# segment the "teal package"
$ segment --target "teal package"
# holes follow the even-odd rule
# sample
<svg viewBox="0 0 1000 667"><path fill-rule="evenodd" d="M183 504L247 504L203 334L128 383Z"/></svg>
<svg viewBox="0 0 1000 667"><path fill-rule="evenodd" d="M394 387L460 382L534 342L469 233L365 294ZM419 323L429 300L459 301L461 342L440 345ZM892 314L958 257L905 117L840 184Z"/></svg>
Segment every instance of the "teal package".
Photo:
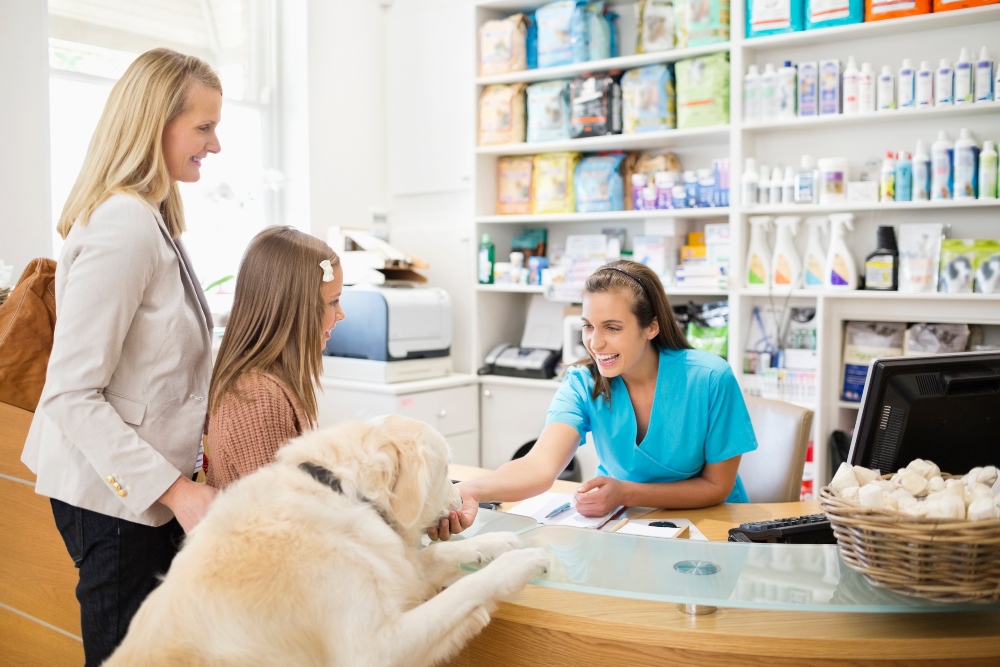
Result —
<svg viewBox="0 0 1000 667"><path fill-rule="evenodd" d="M584 62L588 59L588 24L586 12L587 3L582 0L564 0L545 5L537 9L535 13L538 33L538 68L545 68Z"/></svg>
<svg viewBox="0 0 1000 667"><path fill-rule="evenodd" d="M748 38L777 34L801 31L805 29L805 7L807 0L746 0L746 34Z"/></svg>
<svg viewBox="0 0 1000 667"><path fill-rule="evenodd" d="M730 37L730 0L674 0L675 18L678 48L694 47L728 41Z"/></svg>
<svg viewBox="0 0 1000 667"><path fill-rule="evenodd" d="M805 29L810 30L864 22L865 6L864 0L806 0L807 6L805 20Z"/></svg>
<svg viewBox="0 0 1000 667"><path fill-rule="evenodd" d="M527 28L526 39L526 63L528 69L536 69L538 66L538 30L535 12L532 12L526 15Z"/></svg>
<svg viewBox="0 0 1000 667"><path fill-rule="evenodd" d="M674 129L676 125L676 98L672 64L655 64L627 71L621 78L623 133L627 134Z"/></svg>
<svg viewBox="0 0 1000 667"><path fill-rule="evenodd" d="M559 141L571 138L570 80L557 80L537 83L528 86L526 90L527 127L526 142Z"/></svg>
<svg viewBox="0 0 1000 667"><path fill-rule="evenodd" d="M717 53L712 55L678 61L675 66L677 85L677 127L682 129L726 124L729 122L730 70L728 53Z"/></svg>
<svg viewBox="0 0 1000 667"><path fill-rule="evenodd" d="M574 181L577 209L579 213L618 211L624 210L624 193L623 182L619 167L624 157L621 153L616 155L590 156L581 160L577 166L574 176Z"/></svg>
<svg viewBox="0 0 1000 667"><path fill-rule="evenodd" d="M606 1L593 2L586 6L588 48L587 49L587 57L589 61L618 57L616 32L617 28L614 22L618 15L605 12Z"/></svg>

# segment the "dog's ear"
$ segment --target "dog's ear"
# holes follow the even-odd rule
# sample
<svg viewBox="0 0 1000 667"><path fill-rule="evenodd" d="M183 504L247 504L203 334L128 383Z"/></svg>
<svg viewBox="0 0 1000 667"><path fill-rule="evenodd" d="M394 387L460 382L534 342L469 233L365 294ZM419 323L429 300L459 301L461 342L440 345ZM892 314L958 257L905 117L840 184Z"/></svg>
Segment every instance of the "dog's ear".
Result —
<svg viewBox="0 0 1000 667"><path fill-rule="evenodd" d="M427 463L423 443L423 424L414 420L403 420L390 417L383 421L377 430L379 434L379 442L375 455L375 467L384 487L388 492L390 508L397 522L405 528L411 528L417 521L424 508L427 491Z"/></svg>

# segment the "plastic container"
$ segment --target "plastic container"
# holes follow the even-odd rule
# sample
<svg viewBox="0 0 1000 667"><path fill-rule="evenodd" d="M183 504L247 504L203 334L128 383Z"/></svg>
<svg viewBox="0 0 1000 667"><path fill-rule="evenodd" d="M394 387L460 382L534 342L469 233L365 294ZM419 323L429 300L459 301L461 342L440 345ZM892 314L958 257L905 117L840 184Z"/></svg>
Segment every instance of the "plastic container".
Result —
<svg viewBox="0 0 1000 667"><path fill-rule="evenodd" d="M1000 0L933 0L933 12L940 12L982 6L1000 3Z"/></svg>
<svg viewBox="0 0 1000 667"><path fill-rule="evenodd" d="M963 47L954 69L954 104L959 105L966 104L970 104L974 102L974 79L973 75L974 65L972 62L967 49Z"/></svg>
<svg viewBox="0 0 1000 667"><path fill-rule="evenodd" d="M877 78L874 71L869 63L864 62L858 75L858 105L860 113L871 113L876 111L876 96Z"/></svg>
<svg viewBox="0 0 1000 667"><path fill-rule="evenodd" d="M819 79L820 115L838 115L841 111L841 70L839 60L833 59L820 61L819 68Z"/></svg>
<svg viewBox="0 0 1000 667"><path fill-rule="evenodd" d="M818 113L818 101L819 79L818 64L814 62L804 62L798 64L798 113L799 117L816 116Z"/></svg>
<svg viewBox="0 0 1000 667"><path fill-rule="evenodd" d="M767 242L767 234L772 218L768 216L752 216L748 219L751 226L750 242L746 262L746 285L752 287L759 287L768 286L770 278L772 253Z"/></svg>
<svg viewBox="0 0 1000 667"><path fill-rule="evenodd" d="M898 73L897 84L897 106L901 109L915 107L915 81L916 71L910 59L906 58L903 63Z"/></svg>
<svg viewBox="0 0 1000 667"><path fill-rule="evenodd" d="M879 226L877 232L877 238L876 249L866 257L865 266L865 290L882 291L898 291L898 281L899 254L893 227L889 226Z"/></svg>
<svg viewBox="0 0 1000 667"><path fill-rule="evenodd" d="M926 150L923 140L918 139L912 161L912 197L913 201L925 201L929 200L931 191L931 175L932 173L930 157Z"/></svg>
<svg viewBox="0 0 1000 667"><path fill-rule="evenodd" d="M935 74L934 93L936 106L947 106L954 103L954 71L947 59L941 59Z"/></svg>
<svg viewBox="0 0 1000 667"><path fill-rule="evenodd" d="M998 164L998 154L995 148L994 142L987 140L983 143L983 148L979 156L979 184L978 197L981 199L994 199L998 198Z"/></svg>
<svg viewBox="0 0 1000 667"><path fill-rule="evenodd" d="M767 63L760 78L761 118L766 122L777 120L779 104L777 86L777 74L772 64Z"/></svg>
<svg viewBox="0 0 1000 667"><path fill-rule="evenodd" d="M757 203L765 205L770 203L770 168L766 165L761 164L759 168L758 194Z"/></svg>
<svg viewBox="0 0 1000 667"><path fill-rule="evenodd" d="M780 165L774 167L771 173L771 178L769 184L769 203L772 205L777 205L782 203L783 179L784 172Z"/></svg>
<svg viewBox="0 0 1000 667"><path fill-rule="evenodd" d="M810 30L841 25L860 23L864 21L865 13L865 0L806 0L805 29Z"/></svg>
<svg viewBox="0 0 1000 667"><path fill-rule="evenodd" d="M785 168L783 182L782 180L781 203L784 205L794 204L795 188L795 176L793 168L789 166Z"/></svg>
<svg viewBox="0 0 1000 667"><path fill-rule="evenodd" d="M939 132L937 140L931 145L931 163L932 171L931 200L947 200L953 198L953 185L954 145L944 130Z"/></svg>
<svg viewBox="0 0 1000 667"><path fill-rule="evenodd" d="M747 0L746 7L746 34L748 38L777 34L801 31L805 29L805 3L801 0Z"/></svg>
<svg viewBox="0 0 1000 667"><path fill-rule="evenodd" d="M746 158L745 167L741 179L741 198L740 205L746 207L756 205L758 201L758 190L759 176L755 158Z"/></svg>
<svg viewBox="0 0 1000 667"><path fill-rule="evenodd" d="M812 204L818 202L818 180L815 160L809 155L803 155L801 158L801 168L795 176L795 181L794 202L797 204Z"/></svg>
<svg viewBox="0 0 1000 667"><path fill-rule="evenodd" d="M913 180L913 166L910 154L905 151L900 151L897 155L896 159L895 174L895 201L903 201L908 202L912 200Z"/></svg>
<svg viewBox="0 0 1000 667"><path fill-rule="evenodd" d="M932 11L932 0L865 0L865 22L926 14Z"/></svg>
<svg viewBox="0 0 1000 667"><path fill-rule="evenodd" d="M758 122L762 119L761 92L761 76L756 64L752 64L748 66L748 71L744 78L743 99L744 103L743 112L744 121L749 123Z"/></svg>
<svg viewBox="0 0 1000 667"><path fill-rule="evenodd" d="M776 74L777 112L777 117L782 120L795 118L797 114L797 70L791 61L786 60Z"/></svg>
<svg viewBox="0 0 1000 667"><path fill-rule="evenodd" d="M824 285L824 268L826 260L826 253L822 246L820 235L827 232L829 220L825 217L812 217L807 219L808 235L803 264L803 286L807 289L821 289Z"/></svg>
<svg viewBox="0 0 1000 667"><path fill-rule="evenodd" d="M896 162L894 153L888 152L882 163L879 182L880 188L880 202L886 203L895 201L895 182Z"/></svg>
<svg viewBox="0 0 1000 667"><path fill-rule="evenodd" d="M853 115L859 113L860 109L859 100L859 71L854 60L853 56L850 56L843 71L842 80L842 99L843 113L846 115Z"/></svg>
<svg viewBox="0 0 1000 667"><path fill-rule="evenodd" d="M935 73L930 67L928 61L921 61L920 66L916 73L914 91L915 89L915 106L918 108L929 108L934 105L934 81Z"/></svg>
<svg viewBox="0 0 1000 667"><path fill-rule="evenodd" d="M954 162L953 195L954 199L975 199L978 192L979 147L967 127L960 130L960 136L954 145Z"/></svg>
<svg viewBox="0 0 1000 667"><path fill-rule="evenodd" d="M831 232L830 243L824 270L826 288L849 290L857 289L858 281L857 267L848 247L845 238L847 232L853 230L853 215L849 213L830 214Z"/></svg>
<svg viewBox="0 0 1000 667"><path fill-rule="evenodd" d="M975 64L974 77L974 98L976 103L986 102L990 102L994 101L996 92L994 88L994 73L995 65L989 54L987 47L983 46Z"/></svg>
<svg viewBox="0 0 1000 667"><path fill-rule="evenodd" d="M478 282L481 284L493 284L494 280L495 248L488 233L483 233L478 253Z"/></svg>
<svg viewBox="0 0 1000 667"><path fill-rule="evenodd" d="M877 81L877 108L879 112L884 111L891 110L896 108L895 97L895 85L894 76L890 67L886 64L882 69Z"/></svg>
<svg viewBox="0 0 1000 667"><path fill-rule="evenodd" d="M771 282L773 286L791 289L797 288L802 277L802 261L795 246L794 237L797 231L800 218L796 216L779 216L775 221L777 231L775 248L771 264Z"/></svg>
<svg viewBox="0 0 1000 667"><path fill-rule="evenodd" d="M849 164L847 158L823 158L818 161L819 177L818 189L819 193L819 204L825 205L845 203L847 201L846 188L848 177Z"/></svg>

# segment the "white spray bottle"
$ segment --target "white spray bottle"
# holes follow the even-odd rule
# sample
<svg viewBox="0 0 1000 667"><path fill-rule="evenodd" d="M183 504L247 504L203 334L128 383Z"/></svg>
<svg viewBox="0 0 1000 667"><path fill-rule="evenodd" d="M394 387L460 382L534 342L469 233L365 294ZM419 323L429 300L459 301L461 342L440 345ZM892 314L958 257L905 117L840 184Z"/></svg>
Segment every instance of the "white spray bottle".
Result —
<svg viewBox="0 0 1000 667"><path fill-rule="evenodd" d="M764 287L770 285L771 267L772 254L767 241L767 234L772 220L771 216L752 216L748 219L751 226L751 235L745 268L747 287Z"/></svg>
<svg viewBox="0 0 1000 667"><path fill-rule="evenodd" d="M830 244L825 265L825 284L827 288L842 290L855 290L858 286L858 276L856 263L847 245L845 238L847 231L853 231L853 214L847 213L830 214L831 232Z"/></svg>
<svg viewBox="0 0 1000 667"><path fill-rule="evenodd" d="M809 289L821 289L824 285L824 268L826 260L826 255L821 242L821 234L827 233L828 227L828 218L823 216L809 217L806 222L808 227L808 234L804 260L804 288Z"/></svg>
<svg viewBox="0 0 1000 667"><path fill-rule="evenodd" d="M802 277L802 262L794 242L794 236L797 232L800 218L796 216L781 216L776 218L775 222L777 230L775 249L772 260L771 273L773 286L790 289L798 288Z"/></svg>

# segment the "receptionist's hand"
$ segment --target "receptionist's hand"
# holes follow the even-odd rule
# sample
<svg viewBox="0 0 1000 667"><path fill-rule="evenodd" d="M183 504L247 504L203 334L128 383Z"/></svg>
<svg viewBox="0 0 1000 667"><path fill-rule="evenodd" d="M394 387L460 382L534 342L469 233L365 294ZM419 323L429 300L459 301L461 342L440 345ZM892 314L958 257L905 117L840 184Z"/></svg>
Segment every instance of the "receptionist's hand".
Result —
<svg viewBox="0 0 1000 667"><path fill-rule="evenodd" d="M469 489L462 489L462 506L460 510L449 512L448 518L441 520L438 526L429 528L426 533L433 540L448 540L452 534L457 534L469 527L474 521L479 509L478 498Z"/></svg>
<svg viewBox="0 0 1000 667"><path fill-rule="evenodd" d="M576 510L584 516L595 517L603 516L624 504L624 486L621 481L608 477L600 476L583 483L576 492Z"/></svg>

